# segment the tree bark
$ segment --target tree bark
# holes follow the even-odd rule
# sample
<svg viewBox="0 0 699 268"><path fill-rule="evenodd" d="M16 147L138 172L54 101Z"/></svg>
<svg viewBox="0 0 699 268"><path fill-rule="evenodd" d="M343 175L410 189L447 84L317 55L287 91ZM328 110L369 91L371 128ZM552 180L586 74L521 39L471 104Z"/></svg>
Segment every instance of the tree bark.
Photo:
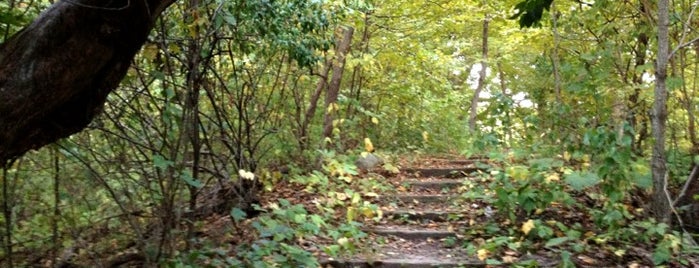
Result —
<svg viewBox="0 0 699 268"><path fill-rule="evenodd" d="M655 142L653 148L651 164L653 183L653 198L651 206L651 210L656 219L663 222L669 222L671 208L669 198L666 192L668 172L667 174L665 151L665 135L667 115L667 90L666 86L667 68L669 57L669 7L668 0L660 0L658 3L658 49L655 74L656 81L654 95L654 105L652 115L652 131Z"/></svg>
<svg viewBox="0 0 699 268"><path fill-rule="evenodd" d="M0 45L0 133L0 161L4 164L32 149L36 149L80 131L99 113L107 96L119 83L125 75L133 58L145 41L157 17L176 0L145 0L141 1L123 0L106 1L96 0L59 1L52 5L29 25Z"/></svg>
<svg viewBox="0 0 699 268"><path fill-rule="evenodd" d="M322 92L327 86L327 79L332 61L331 59L326 59L324 66L319 75L320 79L314 92L309 101L309 105L305 113L300 126L298 138L300 148L303 152L308 149L309 141L308 129L310 125L310 123L314 116L317 108L318 101Z"/></svg>
<svg viewBox="0 0 699 268"><path fill-rule="evenodd" d="M487 71L488 49L488 41L489 19L487 14L483 20L482 39L482 59L480 63L481 69L479 75L478 83L476 88L474 94L470 107L469 122L469 130L472 132L476 130L476 123L477 111L479 100L480 94L485 87Z"/></svg>
<svg viewBox="0 0 699 268"><path fill-rule="evenodd" d="M328 86L325 98L325 107L324 126L323 137L328 138L332 136L334 115L335 111L331 108L337 101L346 58L347 53L350 51L350 47L354 30L352 27L344 27L343 29L342 40L337 48L336 61L333 65L332 77Z"/></svg>

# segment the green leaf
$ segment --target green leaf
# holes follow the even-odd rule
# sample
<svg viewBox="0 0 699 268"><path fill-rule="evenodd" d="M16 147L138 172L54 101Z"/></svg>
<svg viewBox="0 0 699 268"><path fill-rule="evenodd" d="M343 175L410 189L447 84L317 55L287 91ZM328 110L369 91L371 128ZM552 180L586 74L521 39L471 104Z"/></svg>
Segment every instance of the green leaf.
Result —
<svg viewBox="0 0 699 268"><path fill-rule="evenodd" d="M567 237L559 237L551 239L546 242L545 247L554 247L562 244L570 240L570 238L566 236Z"/></svg>
<svg viewBox="0 0 699 268"><path fill-rule="evenodd" d="M560 167L564 165L563 161L551 158L542 158L538 159L532 159L528 161L530 166L537 169L542 170L546 170L551 168Z"/></svg>
<svg viewBox="0 0 699 268"><path fill-rule="evenodd" d="M501 265L502 263L503 262L493 259L486 259L486 261L485 261L487 265Z"/></svg>
<svg viewBox="0 0 699 268"><path fill-rule="evenodd" d="M645 189L649 189L651 188L653 183L651 174L649 173L645 173L647 174L635 174L637 175L633 177L633 183L641 188Z"/></svg>
<svg viewBox="0 0 699 268"><path fill-rule="evenodd" d="M244 219L247 218L247 213L240 209L240 208L235 207L231 210L230 214L233 219L235 222L239 222Z"/></svg>
<svg viewBox="0 0 699 268"><path fill-rule="evenodd" d="M600 181L599 177L594 173L584 171L580 172L575 171L565 176L565 181L574 189L579 191L595 185Z"/></svg>
<svg viewBox="0 0 699 268"><path fill-rule="evenodd" d="M166 159L161 155L157 154L154 155L153 156L153 162L154 166L161 170L164 170L173 165L175 163Z"/></svg>
<svg viewBox="0 0 699 268"><path fill-rule="evenodd" d="M664 263L670 260L671 256L671 252L669 248L665 246L661 245L659 245L653 253L652 256L653 261L655 265L659 265Z"/></svg>
<svg viewBox="0 0 699 268"><path fill-rule="evenodd" d="M571 267L572 268L576 267L575 263L571 260L571 255L572 255L569 251L565 251L565 249L561 254L562 263L561 264L559 267L567 268Z"/></svg>
<svg viewBox="0 0 699 268"><path fill-rule="evenodd" d="M190 173L188 172L183 172L180 177L183 180L190 186L197 188L202 188L203 186L202 182L192 177Z"/></svg>

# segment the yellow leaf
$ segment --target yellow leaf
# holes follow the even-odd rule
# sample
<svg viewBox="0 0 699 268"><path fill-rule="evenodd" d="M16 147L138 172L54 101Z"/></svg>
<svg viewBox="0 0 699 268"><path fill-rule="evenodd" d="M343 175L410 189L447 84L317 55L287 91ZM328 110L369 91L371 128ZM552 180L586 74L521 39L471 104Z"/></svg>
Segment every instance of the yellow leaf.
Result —
<svg viewBox="0 0 699 268"><path fill-rule="evenodd" d="M534 221L530 219L522 225L521 230L525 235L529 233L534 227Z"/></svg>
<svg viewBox="0 0 699 268"><path fill-rule="evenodd" d="M348 197L345 193L337 192L336 191L336 196L338 200L343 201L347 200L348 198Z"/></svg>
<svg viewBox="0 0 699 268"><path fill-rule="evenodd" d="M176 42L174 42L168 46L168 52L176 53L176 54L181 52L181 49L179 45L173 44Z"/></svg>
<svg viewBox="0 0 699 268"><path fill-rule="evenodd" d="M379 120L375 117L372 117L371 121L373 122L371 123L378 124L379 124Z"/></svg>
<svg viewBox="0 0 699 268"><path fill-rule="evenodd" d="M477 252L477 256L479 260L483 261L488 257L489 253L490 252L486 249L479 249Z"/></svg>
<svg viewBox="0 0 699 268"><path fill-rule="evenodd" d="M362 210L362 214L367 218L372 218L374 216L374 212L371 208L367 207L363 207Z"/></svg>
<svg viewBox="0 0 699 268"><path fill-rule="evenodd" d="M614 251L614 254L619 257L623 257L626 253L626 250L622 249L618 249Z"/></svg>
<svg viewBox="0 0 699 268"><path fill-rule="evenodd" d="M158 49L157 45L153 44L149 44L151 45L144 45L141 53L146 59L151 60L151 61L155 59L158 53Z"/></svg>
<svg viewBox="0 0 699 268"><path fill-rule="evenodd" d="M352 198L351 203L354 204L358 204L361 200L361 195L358 193L356 192L352 194Z"/></svg>
<svg viewBox="0 0 699 268"><path fill-rule="evenodd" d="M347 221L350 222L354 221L355 217L356 219L357 212L355 208L354 207L350 207L347 209L346 218L347 216Z"/></svg>
<svg viewBox="0 0 699 268"><path fill-rule="evenodd" d="M528 178L529 176L529 171L527 167L525 166L511 166L506 169L506 174L512 178L516 180L523 180Z"/></svg>
<svg viewBox="0 0 699 268"><path fill-rule="evenodd" d="M559 173L553 173L551 174L545 178L545 181L548 183L555 181L559 181L560 179L559 175L557 174Z"/></svg>
<svg viewBox="0 0 699 268"><path fill-rule="evenodd" d="M379 197L379 195L377 193L373 192L370 192L362 194L367 197Z"/></svg>
<svg viewBox="0 0 699 268"><path fill-rule="evenodd" d="M373 144L369 138L365 138L364 140L365 150L368 152L372 152L374 151L374 147Z"/></svg>
<svg viewBox="0 0 699 268"><path fill-rule="evenodd" d="M348 238L344 237L342 237L337 240L337 243L342 246L346 246L349 242Z"/></svg>
<svg viewBox="0 0 699 268"><path fill-rule="evenodd" d="M514 256L503 256L502 259L503 262L506 263L512 263L516 262L518 258Z"/></svg>
<svg viewBox="0 0 699 268"><path fill-rule="evenodd" d="M571 157L571 155L567 150L565 153L564 151L563 157L565 161L570 161Z"/></svg>

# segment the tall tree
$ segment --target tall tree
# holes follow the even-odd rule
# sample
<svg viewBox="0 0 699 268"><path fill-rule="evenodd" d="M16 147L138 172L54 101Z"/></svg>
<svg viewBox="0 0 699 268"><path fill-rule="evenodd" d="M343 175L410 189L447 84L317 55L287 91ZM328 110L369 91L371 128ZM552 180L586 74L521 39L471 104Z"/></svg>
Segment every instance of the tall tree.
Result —
<svg viewBox="0 0 699 268"><path fill-rule="evenodd" d="M654 93L654 104L651 118L652 122L652 130L654 141L651 165L654 190L653 190L652 211L657 220L668 221L670 216L670 200L667 191L667 180L668 174L666 165L665 148L665 135L667 116L667 93L666 82L669 57L669 5L668 0L660 0L658 3L658 50L656 64L655 77L656 81Z"/></svg>
<svg viewBox="0 0 699 268"><path fill-rule="evenodd" d="M332 136L334 115L337 109L332 107L337 104L339 93L346 57L349 52L351 47L351 43L354 31L354 28L350 27L342 27L340 41L337 46L337 54L333 66L332 77L328 85L328 86L325 98L325 111L323 137L328 138Z"/></svg>
<svg viewBox="0 0 699 268"><path fill-rule="evenodd" d="M477 84L470 106L469 123L469 130L472 132L476 130L476 125L477 109L481 92L485 89L488 62L488 37L489 25L490 17L486 14L483 20L482 31L482 46L480 66L481 67Z"/></svg>

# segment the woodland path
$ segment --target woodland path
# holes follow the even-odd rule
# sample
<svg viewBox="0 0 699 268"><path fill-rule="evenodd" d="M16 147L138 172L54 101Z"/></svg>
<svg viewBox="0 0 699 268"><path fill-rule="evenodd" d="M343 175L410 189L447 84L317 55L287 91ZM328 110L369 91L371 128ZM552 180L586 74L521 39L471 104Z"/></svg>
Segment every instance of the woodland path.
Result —
<svg viewBox="0 0 699 268"><path fill-rule="evenodd" d="M483 204L460 201L459 195L463 190L464 180L478 180L477 173L487 172L487 160L481 159L455 160L441 159L418 162L414 167L402 168L398 176L386 178L396 188L393 192L381 194L376 202L380 204L384 215L383 220L368 226L364 230L370 234L369 244L364 245L359 254L343 259L327 259L322 261L323 267L345 268L364 267L396 267L411 268L434 267L485 267L486 264L464 248L463 234L468 231L468 227L485 220L491 212ZM519 256L511 256L519 261L526 259Z"/></svg>

